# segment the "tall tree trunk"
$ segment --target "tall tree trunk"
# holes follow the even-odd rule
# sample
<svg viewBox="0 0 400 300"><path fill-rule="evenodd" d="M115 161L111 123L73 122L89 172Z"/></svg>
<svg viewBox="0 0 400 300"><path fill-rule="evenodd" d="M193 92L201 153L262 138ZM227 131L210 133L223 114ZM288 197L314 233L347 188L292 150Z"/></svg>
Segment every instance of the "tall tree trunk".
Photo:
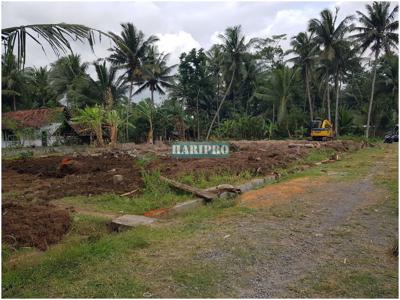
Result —
<svg viewBox="0 0 400 300"><path fill-rule="evenodd" d="M153 144L153 125L152 120L149 120L149 129L148 133L147 142L149 144Z"/></svg>
<svg viewBox="0 0 400 300"><path fill-rule="evenodd" d="M154 88L152 87L150 88L151 92L151 103L154 107Z"/></svg>
<svg viewBox="0 0 400 300"><path fill-rule="evenodd" d="M276 124L275 123L275 103L273 103L272 110L272 123Z"/></svg>
<svg viewBox="0 0 400 300"><path fill-rule="evenodd" d="M334 123L335 132L336 136L339 136L339 101L341 84L339 78L337 78L336 81L336 98L335 115L335 125Z"/></svg>
<svg viewBox="0 0 400 300"><path fill-rule="evenodd" d="M219 73L218 71L217 80L217 84L216 99L217 108L218 110L219 96L219 92L220 78ZM219 126L220 122L220 118L218 113L217 118L217 123Z"/></svg>
<svg viewBox="0 0 400 300"><path fill-rule="evenodd" d="M108 110L112 110L113 106L113 97L111 89L111 87L107 87L107 89L105 93L105 101L106 107Z"/></svg>
<svg viewBox="0 0 400 300"><path fill-rule="evenodd" d="M313 120L313 108L311 96L310 89L310 84L309 80L308 69L306 69L306 79L305 77L306 82L306 86L307 94L309 105L310 119L312 123Z"/></svg>
<svg viewBox="0 0 400 300"><path fill-rule="evenodd" d="M208 140L212 130L212 128L215 122L216 118L219 114L221 108L230 91L232 85L234 80L235 74L235 72L233 72L231 80L223 98L220 103L216 113L213 118L207 133L206 140Z"/></svg>
<svg viewBox="0 0 400 300"><path fill-rule="evenodd" d="M198 89L198 91L196 101L196 111L197 117L196 115L197 123L197 140L200 140L200 130L199 113L199 95L200 89Z"/></svg>
<svg viewBox="0 0 400 300"><path fill-rule="evenodd" d="M128 127L129 129L129 119L128 121L129 115L129 107L132 99L133 91L133 79L130 84L129 98L128 101L126 109L126 116L125 133L125 139L127 143L129 139L128 135L129 135Z"/></svg>
<svg viewBox="0 0 400 300"><path fill-rule="evenodd" d="M16 110L16 98L14 94L13 96L13 108L15 112Z"/></svg>
<svg viewBox="0 0 400 300"><path fill-rule="evenodd" d="M375 55L375 59L373 69L373 77L371 91L369 106L367 119L366 132L365 134L366 138L369 138L369 134L370 124L372 109L374 94L375 90L375 86L377 63L378 53L376 50Z"/></svg>
<svg viewBox="0 0 400 300"><path fill-rule="evenodd" d="M99 146L102 147L104 146L104 141L102 133L102 129L101 124L97 126L96 135Z"/></svg>
<svg viewBox="0 0 400 300"><path fill-rule="evenodd" d="M329 82L329 77L327 73L326 84L326 90L327 102L328 116L328 120L331 121L331 108L330 99Z"/></svg>
<svg viewBox="0 0 400 300"><path fill-rule="evenodd" d="M110 128L110 135L111 145L113 148L116 147L117 141L117 137L118 133L117 130L118 130L117 126L114 126L114 123Z"/></svg>

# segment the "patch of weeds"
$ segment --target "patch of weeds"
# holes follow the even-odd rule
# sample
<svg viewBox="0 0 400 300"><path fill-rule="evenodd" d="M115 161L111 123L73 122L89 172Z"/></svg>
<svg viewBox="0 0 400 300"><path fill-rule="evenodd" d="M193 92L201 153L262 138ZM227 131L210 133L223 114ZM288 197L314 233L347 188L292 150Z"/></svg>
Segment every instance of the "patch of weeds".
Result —
<svg viewBox="0 0 400 300"><path fill-rule="evenodd" d="M170 192L171 190L167 183L163 181L160 180L160 172L158 171L150 172L142 170L142 172L141 172L144 184L144 192L147 193L162 194Z"/></svg>
<svg viewBox="0 0 400 300"><path fill-rule="evenodd" d="M138 214L142 214L150 210L168 207L170 207L179 202L185 201L191 197L189 194L171 189L168 184L160 180L160 172L150 172L142 171L142 174L144 182L144 187L141 194L133 198L124 197L114 194L108 194L96 195L89 197L84 196L70 197L55 201L59 203L71 205L96 211L119 213Z"/></svg>
<svg viewBox="0 0 400 300"><path fill-rule="evenodd" d="M10 245L3 243L2 244L2 258L3 260L7 260L12 254L13 250Z"/></svg>
<svg viewBox="0 0 400 300"><path fill-rule="evenodd" d="M332 149L318 149L313 151L312 151L306 155L306 156L301 162L306 164L308 163L312 164L311 163L319 162L329 158L335 153L337 152Z"/></svg>
<svg viewBox="0 0 400 300"><path fill-rule="evenodd" d="M222 184L231 184L233 185L240 184L254 178L249 169L238 174L229 172L225 172L217 174L208 174L199 172L195 174L191 173L180 176L178 180L183 183L199 188L204 189Z"/></svg>
<svg viewBox="0 0 400 300"><path fill-rule="evenodd" d="M218 291L219 282L224 279L224 275L223 270L212 264L206 264L203 262L200 264L193 264L182 266L178 269L172 271L172 278L181 289L178 290L178 297L191 298L196 298L217 297Z"/></svg>
<svg viewBox="0 0 400 300"><path fill-rule="evenodd" d="M20 159L24 159L33 157L34 153L33 151L27 150L29 151L24 151L19 153L17 157Z"/></svg>
<svg viewBox="0 0 400 300"><path fill-rule="evenodd" d="M83 237L87 238L87 240L93 241L93 239L98 239L104 235L108 233L107 227L106 225L109 220L104 218L84 215L82 214L77 214L73 216L73 220L72 227L68 235L67 240L76 239L80 239Z"/></svg>
<svg viewBox="0 0 400 300"><path fill-rule="evenodd" d="M155 154L153 153L146 153L145 155L141 156L136 159L136 162L140 168L144 169L153 161L157 158Z"/></svg>

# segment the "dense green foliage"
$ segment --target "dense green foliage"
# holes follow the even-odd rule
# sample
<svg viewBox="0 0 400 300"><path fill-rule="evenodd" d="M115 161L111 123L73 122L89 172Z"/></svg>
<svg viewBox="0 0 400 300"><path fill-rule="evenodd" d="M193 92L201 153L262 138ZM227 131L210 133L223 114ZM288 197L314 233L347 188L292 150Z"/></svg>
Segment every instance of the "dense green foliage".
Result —
<svg viewBox="0 0 400 300"><path fill-rule="evenodd" d="M2 55L2 99L3 111L56 106L60 103L69 107L73 114L81 115L85 107L101 106L106 116L110 110L117 119L118 141L152 142L156 139L184 139L201 140L211 138L250 139L300 137L307 133L310 120L317 118L333 120L338 135L380 135L398 123L398 57L396 53L398 41L397 6L393 8L386 2L375 2L366 6L366 10L340 20L337 11L323 10L319 15L309 21L307 31L290 38L290 49L283 51L282 41L289 38L285 35L248 39L240 26L229 27L219 37L220 41L209 49L195 49L181 54L178 66L168 65L168 54L160 53L155 45L159 39L155 36L147 37L131 23L124 23L120 34L109 32L113 44L109 50L111 55L104 60L94 62L95 74L93 79L88 73L89 63L83 62L78 54L71 54L60 58L48 68L21 68L15 56L8 51ZM135 104L132 97L146 92L151 96ZM165 100L159 101L159 94L167 95ZM373 59L366 59L365 55L371 54Z"/></svg>

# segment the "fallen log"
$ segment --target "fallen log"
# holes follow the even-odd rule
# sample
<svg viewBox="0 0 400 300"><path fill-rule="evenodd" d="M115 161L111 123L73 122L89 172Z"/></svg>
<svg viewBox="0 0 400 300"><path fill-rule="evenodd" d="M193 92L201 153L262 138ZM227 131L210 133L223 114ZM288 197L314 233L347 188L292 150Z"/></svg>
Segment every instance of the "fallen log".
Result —
<svg viewBox="0 0 400 300"><path fill-rule="evenodd" d="M180 190L191 193L208 201L212 201L213 199L217 198L217 195L185 184L177 182L177 181L167 178L163 176L160 176L160 179L165 182L174 187Z"/></svg>
<svg viewBox="0 0 400 300"><path fill-rule="evenodd" d="M218 195L224 192L240 193L241 192L240 189L232 185L228 184L222 184L220 185L206 189L203 191L213 193L217 193Z"/></svg>
<svg viewBox="0 0 400 300"><path fill-rule="evenodd" d="M293 144L289 144L288 147L291 148L300 147L311 148L315 148L314 144L297 144L291 143Z"/></svg>

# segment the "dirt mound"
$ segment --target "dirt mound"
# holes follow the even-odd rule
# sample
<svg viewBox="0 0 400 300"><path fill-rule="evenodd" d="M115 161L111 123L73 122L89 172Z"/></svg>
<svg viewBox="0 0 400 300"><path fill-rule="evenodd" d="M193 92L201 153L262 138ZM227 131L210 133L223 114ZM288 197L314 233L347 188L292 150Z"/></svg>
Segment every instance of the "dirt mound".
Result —
<svg viewBox="0 0 400 300"><path fill-rule="evenodd" d="M58 242L69 229L71 225L71 221L67 211L58 209L55 206L47 204L35 204L24 206L12 203L2 204L2 241L16 248L23 247L35 247L41 250L46 250L50 245Z"/></svg>
<svg viewBox="0 0 400 300"><path fill-rule="evenodd" d="M113 193L122 194L133 190L143 186L143 181L141 177L140 168L136 163L134 159L128 155L120 155L116 157L110 154L103 154L99 156L80 156L71 158L67 157L49 157L29 159L24 159L8 161L3 161L3 173L2 177L3 183L3 193L13 192L12 195L3 195L7 200L12 201L16 198L19 200L30 200L35 199L48 200L52 200L70 196L82 195L87 196L105 193ZM113 184L113 176L118 174L122 175L124 180L117 184Z"/></svg>
<svg viewBox="0 0 400 300"><path fill-rule="evenodd" d="M206 177L215 174L223 173L227 171L238 174L245 171L249 172L253 175L267 175L279 168L284 168L295 161L300 160L313 149L302 147L289 148L290 141L236 141L232 143L234 150L228 158L178 159L170 157L161 157L158 161L154 161L151 165L151 168L160 170L164 176L178 177L183 174L192 173L196 176L205 175ZM352 141L332 141L324 143L301 141L296 141L296 143L313 143L321 149L332 149L338 152L342 152L359 149L362 144Z"/></svg>
<svg viewBox="0 0 400 300"><path fill-rule="evenodd" d="M74 173L84 174L109 171L124 164L127 166L134 164L134 160L129 156L123 156L116 158L111 154L104 154L96 156L80 156L75 158L67 157L56 157L58 156L29 159L23 159L8 161L3 161L3 166L4 168L13 170L20 174L31 174L41 178L46 178L63 177L69 174Z"/></svg>

